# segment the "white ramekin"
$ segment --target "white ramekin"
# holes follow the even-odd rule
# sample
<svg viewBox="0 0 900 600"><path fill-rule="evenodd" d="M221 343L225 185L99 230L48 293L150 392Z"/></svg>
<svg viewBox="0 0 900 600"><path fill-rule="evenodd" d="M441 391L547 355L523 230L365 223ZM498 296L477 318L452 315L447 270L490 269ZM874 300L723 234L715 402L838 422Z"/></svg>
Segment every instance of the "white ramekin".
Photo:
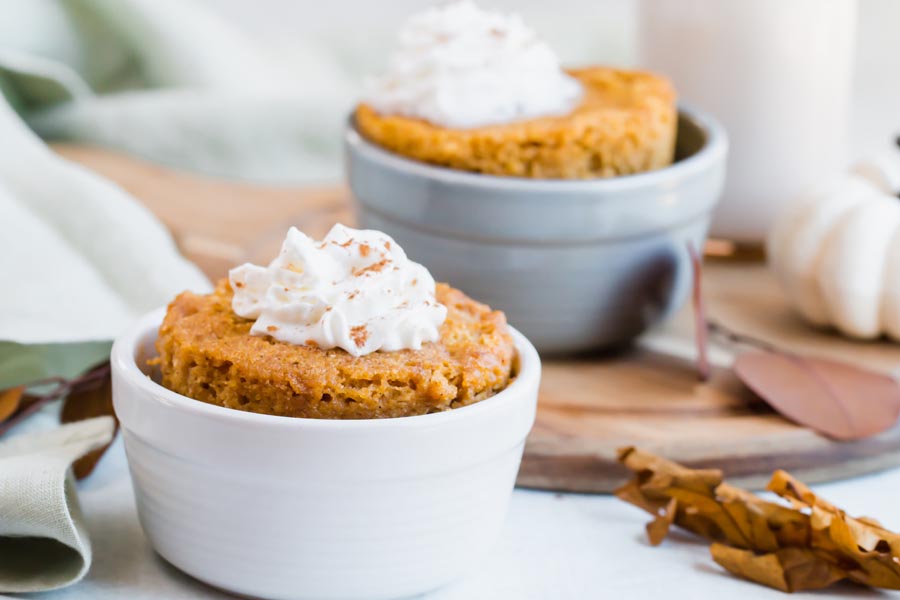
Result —
<svg viewBox="0 0 900 600"><path fill-rule="evenodd" d="M145 316L116 340L112 352L114 406L121 423L141 524L156 551L175 566L202 581L239 594L268 598L394 598L417 594L451 582L481 560L500 532L521 458L525 438L534 422L540 374L540 360L534 348L520 333L513 331L521 366L517 377L504 391L481 403L442 413L384 420L325 420L279 417L233 410L196 401L163 388L151 379L146 361L155 355L154 344L163 309Z"/></svg>

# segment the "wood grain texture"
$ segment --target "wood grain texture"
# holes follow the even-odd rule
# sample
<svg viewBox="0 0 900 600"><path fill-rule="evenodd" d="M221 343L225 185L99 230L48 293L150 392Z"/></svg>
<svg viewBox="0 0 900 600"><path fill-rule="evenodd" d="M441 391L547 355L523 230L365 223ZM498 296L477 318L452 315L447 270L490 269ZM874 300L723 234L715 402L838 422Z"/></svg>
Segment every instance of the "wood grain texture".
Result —
<svg viewBox="0 0 900 600"><path fill-rule="evenodd" d="M700 383L690 360L692 325L688 308L662 327L658 334L682 342L681 358L635 349L619 353L545 362L537 422L528 440L518 482L521 486L581 492L610 492L627 477L614 458L619 446L637 444L690 466L721 467L736 484L760 488L775 468L784 468L811 482L833 480L900 465L900 427L860 442L836 443L784 420L750 394L726 369L715 369L711 381ZM113 180L140 200L169 227L183 251L212 278L222 277L230 266L246 261L266 263L274 256L288 226L296 225L319 237L335 222L354 223L347 191L341 187L313 189L269 187L206 179L95 148L62 145L54 147L60 154ZM707 261L704 284L709 317L734 330L751 334L790 350L853 362L871 368L890 370L900 365L900 345L882 341L857 342L808 327L793 314L764 265L758 262Z"/></svg>
<svg viewBox="0 0 900 600"><path fill-rule="evenodd" d="M874 471L900 464L900 427L860 442L834 442L782 419L748 391L727 369L716 369L709 381L700 383L691 362L634 349L624 354L545 364L537 422L527 442L518 484L528 487L585 492L609 492L622 483L628 474L615 461L617 447L637 445L693 467L714 467L723 469L731 482L754 488L763 487L774 469L784 468L811 482L826 481Z"/></svg>
<svg viewBox="0 0 900 600"><path fill-rule="evenodd" d="M353 220L343 188L298 188L254 185L233 181L217 180L186 173L98 148L64 144L56 144L53 149L59 154L108 178L137 198L159 218L171 231L183 253L197 264L213 279L224 276L229 268L245 261L269 262L277 253L281 240L290 225L302 224L318 233L337 221Z"/></svg>

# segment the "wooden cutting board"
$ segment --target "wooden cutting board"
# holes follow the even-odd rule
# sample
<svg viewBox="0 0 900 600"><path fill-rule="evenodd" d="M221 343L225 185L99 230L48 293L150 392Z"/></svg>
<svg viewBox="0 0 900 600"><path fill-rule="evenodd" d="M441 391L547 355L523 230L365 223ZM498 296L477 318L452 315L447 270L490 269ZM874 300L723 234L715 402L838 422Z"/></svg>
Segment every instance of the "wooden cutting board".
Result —
<svg viewBox="0 0 900 600"><path fill-rule="evenodd" d="M710 381L699 383L691 360L635 348L622 352L545 362L536 426L528 439L518 483L525 487L584 492L610 492L627 476L615 461L616 448L633 443L690 465L721 468L736 484L752 487L763 486L774 469L783 468L810 482L826 481L876 471L900 464L900 427L868 440L846 443L833 442L783 419L749 394L727 369L718 369ZM345 188L297 188L257 186L198 177L98 149L62 145L55 148L60 154L117 182L152 210L172 231L183 252L202 267L211 278L223 277L229 267L244 261L267 263L276 253L287 226L294 225L320 237L336 221L352 224L353 214ZM750 333L787 349L846 360L874 368L891 369L900 365L900 345L884 342L863 343L846 340L831 333L812 330L793 315L762 263L732 260L706 260L704 284L709 317L736 331ZM662 328L661 334L680 355L690 354L691 322L687 309Z"/></svg>

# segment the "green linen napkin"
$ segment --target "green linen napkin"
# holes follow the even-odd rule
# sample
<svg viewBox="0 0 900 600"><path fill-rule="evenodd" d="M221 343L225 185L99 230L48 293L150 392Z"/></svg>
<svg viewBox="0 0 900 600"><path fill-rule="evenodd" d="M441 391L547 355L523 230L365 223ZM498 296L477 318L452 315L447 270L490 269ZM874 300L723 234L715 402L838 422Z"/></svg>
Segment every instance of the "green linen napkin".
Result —
<svg viewBox="0 0 900 600"><path fill-rule="evenodd" d="M0 592L33 592L57 589L79 581L88 571L91 561L91 548L79 506L73 477L69 468L74 460L110 441L114 431L114 420L109 417L100 417L63 426L51 431L20 435L0 443Z"/></svg>
<svg viewBox="0 0 900 600"><path fill-rule="evenodd" d="M265 47L210 10L190 0L6 0L0 22L0 89L20 117L44 139L77 141L106 146L166 164L219 176L275 183L304 183L336 180L340 175L341 129L358 91L356 79L327 45L297 39L291 50Z"/></svg>
<svg viewBox="0 0 900 600"><path fill-rule="evenodd" d="M115 185L54 155L22 122L6 103L0 99L0 214L0 278L0 388L54 375L72 376L108 355L109 345L127 324L143 313L169 302L177 293L187 289L203 292L209 289L209 283L197 267L180 256L169 233L151 213Z"/></svg>

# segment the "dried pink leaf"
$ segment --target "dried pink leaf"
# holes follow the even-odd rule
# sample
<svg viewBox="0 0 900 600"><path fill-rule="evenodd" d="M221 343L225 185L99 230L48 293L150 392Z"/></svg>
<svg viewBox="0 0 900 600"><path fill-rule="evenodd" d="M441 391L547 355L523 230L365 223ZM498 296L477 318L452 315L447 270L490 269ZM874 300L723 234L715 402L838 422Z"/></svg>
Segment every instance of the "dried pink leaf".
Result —
<svg viewBox="0 0 900 600"><path fill-rule="evenodd" d="M739 355L732 368L742 381L782 416L836 440L854 440L875 435L892 427L900 415L900 385L889 376L841 362L828 359L804 357L782 352L753 352Z"/></svg>

